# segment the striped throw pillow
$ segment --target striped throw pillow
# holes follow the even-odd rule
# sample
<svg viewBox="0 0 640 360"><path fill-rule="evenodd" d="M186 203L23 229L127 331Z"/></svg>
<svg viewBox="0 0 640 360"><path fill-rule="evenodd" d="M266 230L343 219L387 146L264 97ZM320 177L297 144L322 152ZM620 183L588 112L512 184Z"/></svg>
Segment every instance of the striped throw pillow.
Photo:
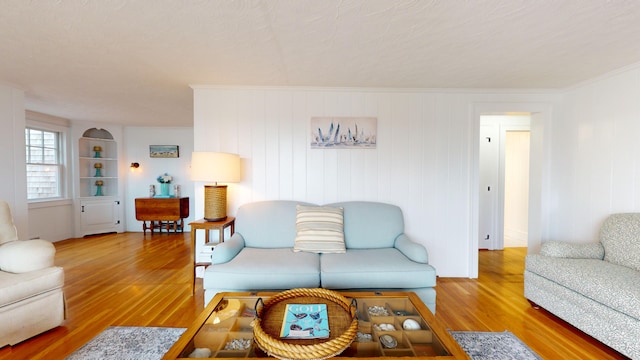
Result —
<svg viewBox="0 0 640 360"><path fill-rule="evenodd" d="M343 208L316 206L307 206L297 205L296 228L296 236L294 248L294 252L333 253L345 253L346 249L344 240L343 221Z"/></svg>

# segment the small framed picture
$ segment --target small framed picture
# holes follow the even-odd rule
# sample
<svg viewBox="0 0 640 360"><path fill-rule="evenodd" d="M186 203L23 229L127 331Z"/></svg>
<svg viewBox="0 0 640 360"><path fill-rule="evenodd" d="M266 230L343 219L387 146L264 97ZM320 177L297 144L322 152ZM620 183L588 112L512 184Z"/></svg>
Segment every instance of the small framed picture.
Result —
<svg viewBox="0 0 640 360"><path fill-rule="evenodd" d="M179 145L149 145L149 154L151 158L179 158Z"/></svg>

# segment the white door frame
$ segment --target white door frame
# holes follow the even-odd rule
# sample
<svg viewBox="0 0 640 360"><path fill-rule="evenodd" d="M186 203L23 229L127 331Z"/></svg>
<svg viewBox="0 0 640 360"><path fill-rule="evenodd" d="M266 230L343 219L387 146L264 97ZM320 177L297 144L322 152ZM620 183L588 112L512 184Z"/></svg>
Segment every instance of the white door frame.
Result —
<svg viewBox="0 0 640 360"><path fill-rule="evenodd" d="M548 177L550 153L549 142L549 132L544 129L550 129L549 124L552 118L552 105L548 103L493 103L475 103L471 105L470 118L471 128L473 132L471 138L472 142L469 174L471 174L470 184L470 226L471 230L469 252L469 278L478 278L479 194L479 157L480 119L481 115L505 115L516 112L524 112L531 113L531 122L530 129L531 139L529 189L529 219L528 252L538 252L544 231L548 222L542 211L548 205L549 183Z"/></svg>

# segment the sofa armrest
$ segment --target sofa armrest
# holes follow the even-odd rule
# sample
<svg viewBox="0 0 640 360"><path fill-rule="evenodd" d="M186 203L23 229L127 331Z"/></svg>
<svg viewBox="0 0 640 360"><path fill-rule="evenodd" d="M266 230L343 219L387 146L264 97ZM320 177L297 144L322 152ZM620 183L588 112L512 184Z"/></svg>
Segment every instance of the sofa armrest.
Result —
<svg viewBox="0 0 640 360"><path fill-rule="evenodd" d="M428 264L428 252L424 246L409 239L410 238L403 233L396 238L394 246L397 249L410 259L416 262Z"/></svg>
<svg viewBox="0 0 640 360"><path fill-rule="evenodd" d="M604 248L600 242L594 243L572 243L561 241L549 241L542 244L540 254L545 256L561 258L571 258L598 259L602 260L604 257Z"/></svg>
<svg viewBox="0 0 640 360"><path fill-rule="evenodd" d="M54 261L56 250L53 244L48 241L40 239L34 240L17 240L8 242L0 245L0 270L12 273L24 273L38 270L54 266Z"/></svg>
<svg viewBox="0 0 640 360"><path fill-rule="evenodd" d="M245 246L245 243L243 238L239 233L235 233L227 240L215 246L215 248L212 254L212 264L220 264L228 262L234 258Z"/></svg>

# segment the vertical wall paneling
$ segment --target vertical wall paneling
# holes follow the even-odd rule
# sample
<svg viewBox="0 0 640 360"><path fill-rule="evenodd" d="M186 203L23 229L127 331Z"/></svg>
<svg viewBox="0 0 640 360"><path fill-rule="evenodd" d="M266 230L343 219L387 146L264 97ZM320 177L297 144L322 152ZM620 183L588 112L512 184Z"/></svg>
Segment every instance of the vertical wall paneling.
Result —
<svg viewBox="0 0 640 360"><path fill-rule="evenodd" d="M368 176L377 179L377 201L392 203L394 202L392 187L395 183L395 178L399 175L392 171L393 151L391 136L393 128L393 96L385 95L380 94L378 109L377 124L377 130L378 134L376 150L376 154L378 162L378 168L373 172L368 174Z"/></svg>
<svg viewBox="0 0 640 360"><path fill-rule="evenodd" d="M278 115L280 127L279 150L279 190L280 198L293 199L293 185L294 181L293 174L294 132L292 112L292 94L288 91L283 91L280 95L278 101Z"/></svg>
<svg viewBox="0 0 640 360"><path fill-rule="evenodd" d="M249 94L256 99L242 99L245 100L254 100L255 104L251 102L245 103L249 106L254 108L254 117L249 119L251 130L251 148L250 153L246 155L252 162L251 167L252 177L248 178L252 196L252 200L257 201L269 199L267 184L268 171L267 156L267 142L272 140L267 138L268 134L265 116L266 110L266 96L265 92L261 91L254 94Z"/></svg>
<svg viewBox="0 0 640 360"><path fill-rule="evenodd" d="M308 180L307 177L308 169L308 165L307 161L309 149L309 116L307 102L308 97L306 92L291 92L292 105L291 113L292 131L292 186L291 199L301 199L306 197Z"/></svg>
<svg viewBox="0 0 640 360"><path fill-rule="evenodd" d="M306 167L307 171L306 177L307 185L307 193L305 197L306 201L319 204L323 203L324 195L323 177L324 171L324 156L326 150L318 149L309 149L307 153L308 154ZM317 91L309 91L307 94L307 115L303 120L309 128L309 119L313 116L327 116L332 114L329 112L325 112L324 97L324 93ZM309 146L309 132L304 135L307 149Z"/></svg>
<svg viewBox="0 0 640 360"><path fill-rule="evenodd" d="M261 91L254 90L243 93L238 102L247 106L238 106L238 119L236 119L238 126L238 153L241 159L241 172L242 180L241 184L234 184L233 190L235 190L232 194L234 201L228 203L228 210L230 214L235 214L235 210L240 204L262 198L252 196L253 188L251 182L246 180L256 178L255 173L255 164L257 160L260 164L261 159L253 156L253 139L261 128L253 127L253 122L262 112L262 99L263 95Z"/></svg>
<svg viewBox="0 0 640 360"><path fill-rule="evenodd" d="M598 231L605 217L614 212L639 212L637 171L639 163L638 152L638 138L640 134L640 69L636 68L575 87L564 93L560 116L563 122L553 123L553 152L551 187L553 203L549 210L549 237L553 239L563 239L576 242L597 241Z"/></svg>
<svg viewBox="0 0 640 360"><path fill-rule="evenodd" d="M194 87L194 135L196 151L208 147L222 151L239 151L245 172L241 183L229 190L238 192L235 203L229 204L229 213L234 214L238 206L244 203L269 199L291 199L319 204L353 200L388 202L402 207L405 218L405 233L429 249L430 259L440 276L472 276L469 248L473 231L470 215L472 170L474 151L472 136L476 136L473 129L470 110L474 101L481 99L528 102L545 101L553 97L542 95L467 94L412 90L370 89L288 88L230 87ZM376 149L309 149L310 132L309 121L312 116L371 116L377 118L378 139ZM218 121L224 121L237 125L216 127ZM210 133L221 129L225 132L215 136ZM208 113L215 116L201 118Z"/></svg>
<svg viewBox="0 0 640 360"><path fill-rule="evenodd" d="M281 175L281 154L286 151L290 138L286 138L290 133L289 129L282 121L282 92L265 92L264 116L259 127L264 129L264 171L265 197L269 199L276 198L280 198L280 187L279 185L281 181L286 183L287 179L283 179ZM286 196L286 194L281 195Z"/></svg>
<svg viewBox="0 0 640 360"><path fill-rule="evenodd" d="M604 118L612 122L611 163L611 208L623 212L632 211L637 208L636 196L638 192L636 187L638 183L637 170L637 156L639 148L640 126L640 103L638 95L640 91L640 72L631 72L630 76L613 78L602 91L608 95L608 100L613 104L608 110ZM628 91L621 92L616 89L627 89ZM636 119L630 122L626 119Z"/></svg>

